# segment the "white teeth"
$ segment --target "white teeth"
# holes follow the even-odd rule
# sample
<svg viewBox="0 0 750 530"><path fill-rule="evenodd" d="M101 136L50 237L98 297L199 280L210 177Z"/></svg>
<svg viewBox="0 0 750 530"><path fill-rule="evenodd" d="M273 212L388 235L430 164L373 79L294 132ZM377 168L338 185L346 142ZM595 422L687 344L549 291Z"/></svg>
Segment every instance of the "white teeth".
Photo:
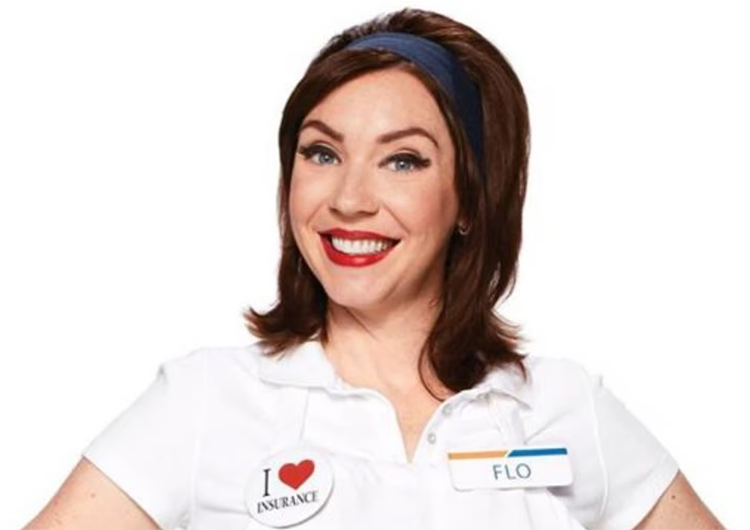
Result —
<svg viewBox="0 0 750 530"><path fill-rule="evenodd" d="M392 245L392 242L381 240L352 240L335 237L331 237L331 241L334 248L340 252L353 255L360 255L373 254L381 252Z"/></svg>

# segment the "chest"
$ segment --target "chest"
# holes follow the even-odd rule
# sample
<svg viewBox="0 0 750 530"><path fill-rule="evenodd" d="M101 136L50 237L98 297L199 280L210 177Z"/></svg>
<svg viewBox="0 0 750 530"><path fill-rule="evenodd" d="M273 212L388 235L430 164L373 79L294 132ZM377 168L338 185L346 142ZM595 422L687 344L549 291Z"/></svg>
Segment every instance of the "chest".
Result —
<svg viewBox="0 0 750 530"><path fill-rule="evenodd" d="M445 453L454 436L485 436L503 442L483 408L475 407L462 410L443 409L445 405L417 407L410 411L406 404L379 399L348 399L331 402L310 394L298 439L287 439L288 444L314 448L325 454L332 470L334 484L330 497L318 513L298 526L305 529L342 528L427 528L442 530L464 527L483 529L497 528L500 521L507 529L558 528L580 529L563 504L546 489L529 490L461 492L453 487ZM224 424L212 424L202 445L202 454L196 486L195 529L218 528L258 529L264 527L248 516L244 498L249 477L268 468L257 464L276 450L278 439L260 437L250 429L238 431L243 422L239 416ZM412 458L406 459L409 445L413 448ZM274 432L270 425L264 432Z"/></svg>
<svg viewBox="0 0 750 530"><path fill-rule="evenodd" d="M393 408L398 427L398 433L402 442L407 463L412 462L416 450L421 438L424 436L431 438L425 431L431 419L435 414L441 404L430 396L426 397L422 396L411 400L403 399L390 400L390 404Z"/></svg>

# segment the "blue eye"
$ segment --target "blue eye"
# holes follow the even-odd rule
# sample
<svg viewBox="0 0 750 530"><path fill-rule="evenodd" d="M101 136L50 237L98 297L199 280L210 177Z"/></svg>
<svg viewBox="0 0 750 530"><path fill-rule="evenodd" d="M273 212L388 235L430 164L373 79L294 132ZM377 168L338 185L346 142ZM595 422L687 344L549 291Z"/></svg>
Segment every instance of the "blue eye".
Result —
<svg viewBox="0 0 750 530"><path fill-rule="evenodd" d="M394 171L399 172L409 172L421 169L430 166L430 159L422 158L416 155L407 153L400 153L387 158L383 165L388 167Z"/></svg>
<svg viewBox="0 0 750 530"><path fill-rule="evenodd" d="M331 165L337 163L338 158L333 151L320 145L312 145L310 146L303 146L298 149L298 152L303 155L304 159L308 160L312 159L313 163L320 165Z"/></svg>

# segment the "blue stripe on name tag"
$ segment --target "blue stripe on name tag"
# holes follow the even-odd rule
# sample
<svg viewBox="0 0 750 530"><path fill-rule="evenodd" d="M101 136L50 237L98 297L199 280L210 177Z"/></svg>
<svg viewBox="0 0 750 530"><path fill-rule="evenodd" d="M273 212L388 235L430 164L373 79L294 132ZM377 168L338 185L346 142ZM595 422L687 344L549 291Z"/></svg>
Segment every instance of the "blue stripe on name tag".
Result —
<svg viewBox="0 0 750 530"><path fill-rule="evenodd" d="M556 455L567 455L567 448L548 448L546 449L516 449L511 452L506 458L521 457L539 456Z"/></svg>

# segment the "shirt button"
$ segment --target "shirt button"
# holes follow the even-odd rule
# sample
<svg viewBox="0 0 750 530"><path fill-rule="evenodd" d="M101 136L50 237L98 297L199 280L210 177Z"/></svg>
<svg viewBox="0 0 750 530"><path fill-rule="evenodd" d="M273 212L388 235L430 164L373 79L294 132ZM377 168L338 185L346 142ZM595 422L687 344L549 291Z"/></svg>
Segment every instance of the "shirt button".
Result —
<svg viewBox="0 0 750 530"><path fill-rule="evenodd" d="M447 404L443 407L442 411L443 415L448 416L452 413L452 406L451 404Z"/></svg>
<svg viewBox="0 0 750 530"><path fill-rule="evenodd" d="M434 432L430 432L427 437L427 439L428 443L433 444L436 442L437 437L435 433Z"/></svg>

